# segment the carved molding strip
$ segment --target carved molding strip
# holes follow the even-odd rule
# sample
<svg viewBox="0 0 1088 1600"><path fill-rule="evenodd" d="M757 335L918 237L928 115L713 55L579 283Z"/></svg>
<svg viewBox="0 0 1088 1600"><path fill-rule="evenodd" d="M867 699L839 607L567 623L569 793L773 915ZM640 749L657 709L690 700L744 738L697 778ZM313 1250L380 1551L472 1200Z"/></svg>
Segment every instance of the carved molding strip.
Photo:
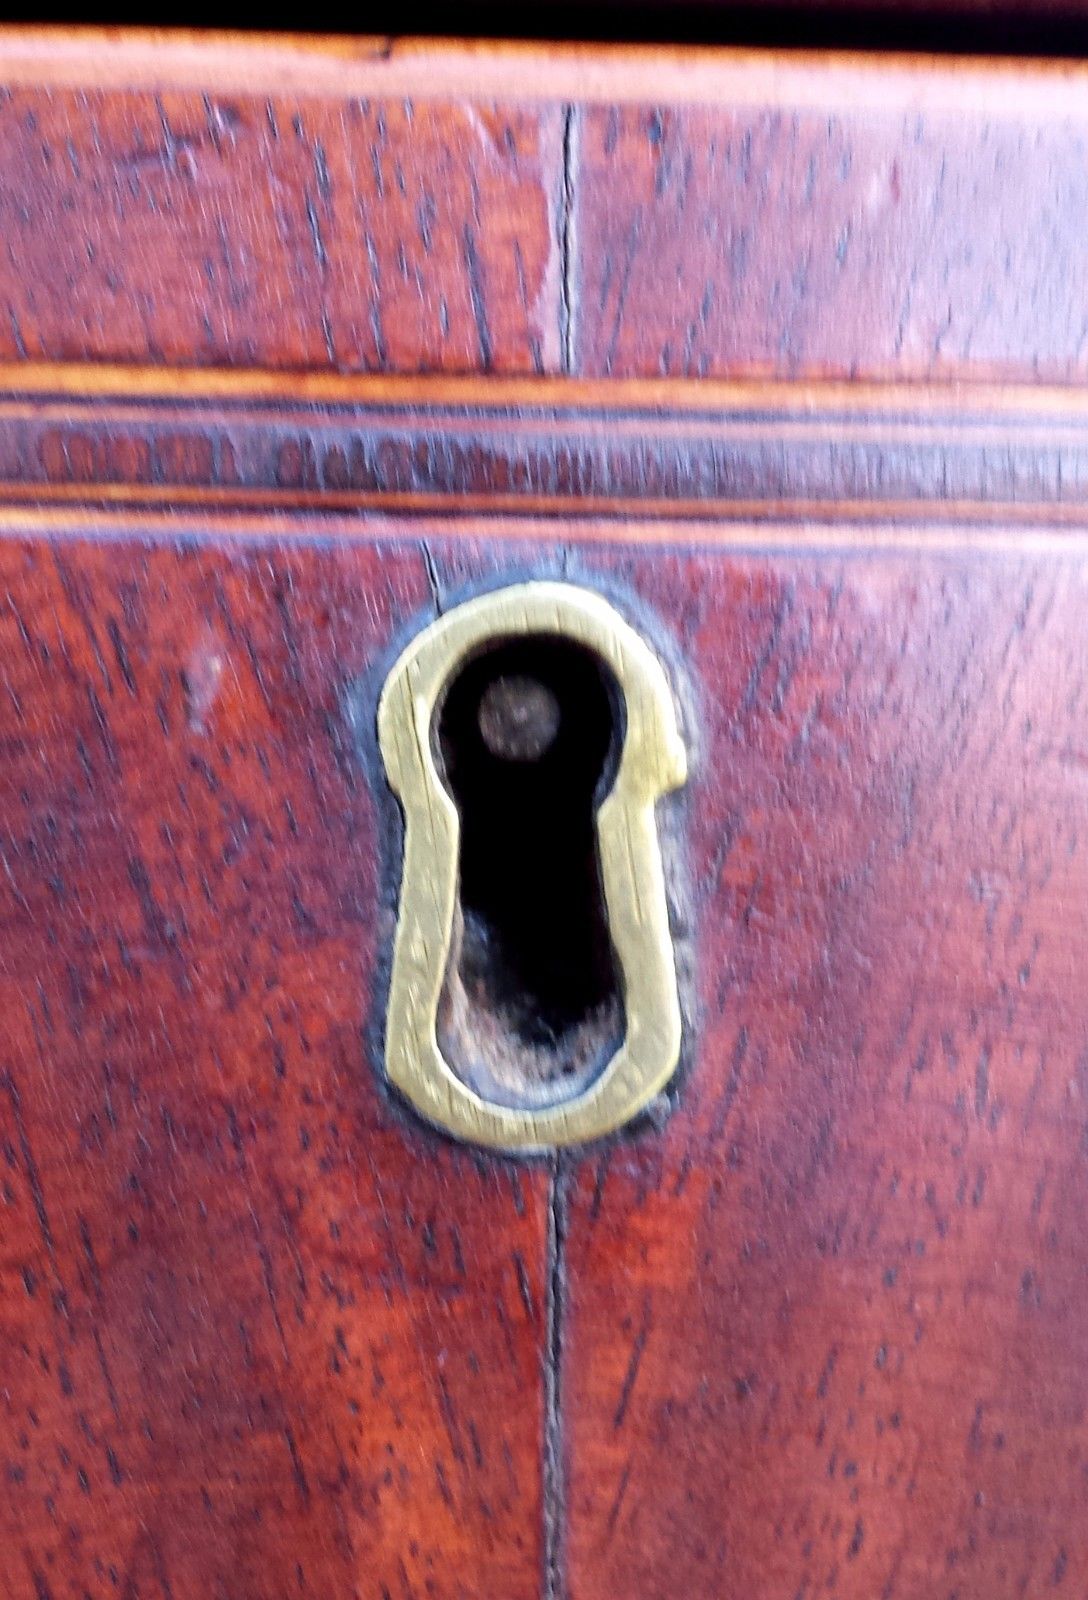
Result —
<svg viewBox="0 0 1088 1600"><path fill-rule="evenodd" d="M0 376L0 504L139 505L159 508L468 511L651 517L912 520L938 512L960 520L1088 521L1088 413L1078 393L827 386L656 384L355 379L320 382L217 373L184 375L131 373L110 369L37 369L21 393L17 369Z"/></svg>

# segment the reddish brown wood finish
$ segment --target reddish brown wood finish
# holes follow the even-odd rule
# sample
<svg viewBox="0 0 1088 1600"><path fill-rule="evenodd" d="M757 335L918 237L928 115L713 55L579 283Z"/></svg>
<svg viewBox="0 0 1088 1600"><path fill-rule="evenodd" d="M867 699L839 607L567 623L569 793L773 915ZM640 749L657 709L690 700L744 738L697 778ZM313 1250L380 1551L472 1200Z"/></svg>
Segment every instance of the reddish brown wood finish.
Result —
<svg viewBox="0 0 1088 1600"><path fill-rule="evenodd" d="M1080 1528L1088 1500L1085 1095L1079 733L1088 669L1081 625L1088 572L1081 546L1038 560L983 553L746 555L574 550L530 561L624 593L682 645L697 722L697 765L686 803L698 984L684 1079L672 1120L563 1166L549 1256L545 1171L454 1150L411 1124L376 1086L372 1019L383 911L376 810L356 731L392 627L429 604L421 553L388 540L291 549L242 525L230 548L123 544L5 545L8 744L5 847L6 1185L4 1387L13 1597L78 1594L113 1566L139 1595L367 1593L363 1576L416 1595L538 1594L545 1515L560 1513L551 1594L766 1593L1028 1595L1088 1579ZM439 594L525 572L524 546L477 545L430 526L426 541ZM540 1479L546 1396L566 1494L545 1500ZM556 1338L557 1390L541 1381Z"/></svg>
<svg viewBox="0 0 1088 1600"><path fill-rule="evenodd" d="M379 955L392 919L381 888L378 795L357 749L354 697L407 619L431 605L419 548L305 550L8 541L0 545L0 691L3 695L0 1136L0 1592L8 1600L117 1595L136 1600L499 1594L527 1600L539 1594L547 1173L482 1160L428 1135L390 1103L378 1078Z"/></svg>
<svg viewBox="0 0 1088 1600"><path fill-rule="evenodd" d="M1088 1112L1084 814L1088 569L1083 561L883 556L849 560L688 559L644 580L683 637L699 679L702 749L690 799L700 1001L680 1108L663 1134L573 1166L565 1182L567 1301L563 1348L570 1595L834 1596L896 1600L1078 1595L1088 1589Z"/></svg>
<svg viewBox="0 0 1088 1600"><path fill-rule="evenodd" d="M123 34L95 52L94 36L9 33L0 66L0 206L0 358L260 365L353 371L570 372L598 375L1084 378L1086 283L1079 220L1088 202L1084 172L1088 78L1081 69L756 54L470 49L363 41L253 43Z"/></svg>
<svg viewBox="0 0 1088 1600"><path fill-rule="evenodd" d="M559 294L556 210L561 189L561 112L469 103L299 99L271 94L219 97L197 92L54 92L26 88L0 101L0 304L0 354L6 358L254 365L362 370L553 371L558 365Z"/></svg>
<svg viewBox="0 0 1088 1600"><path fill-rule="evenodd" d="M4 1600L818 1600L1027 1600L1088 1592L1088 1112L1084 830L1088 463L1083 392L1029 388L1084 379L1085 70L828 58L24 33L0 48L0 1297L0 1597ZM406 633L462 593L536 572L598 585L660 642L675 671L693 754L673 899L686 979L686 1061L668 1114L562 1163L518 1162L454 1147L412 1119L382 1085L380 1029L398 842L371 729L380 677Z"/></svg>
<svg viewBox="0 0 1088 1600"><path fill-rule="evenodd" d="M944 378L977 374L1082 380L1088 370L1083 308L1088 290L1078 219L1088 204L1084 126L1058 119L955 113L777 105L750 108L596 107L579 117L575 236L579 242L576 332L578 371L607 375L749 375Z"/></svg>
<svg viewBox="0 0 1088 1600"><path fill-rule="evenodd" d="M461 380L312 376L306 381L274 372L188 374L183 385L174 373L64 365L21 367L0 368L0 493L0 503L227 508L307 508L322 514L350 509L635 514L728 523L749 519L907 523L954 503L957 522L975 522L998 540L1015 524L1083 525L1088 515L1088 405L1068 391L1044 387L960 388L953 397L935 386L853 384L584 382L565 380Z"/></svg>

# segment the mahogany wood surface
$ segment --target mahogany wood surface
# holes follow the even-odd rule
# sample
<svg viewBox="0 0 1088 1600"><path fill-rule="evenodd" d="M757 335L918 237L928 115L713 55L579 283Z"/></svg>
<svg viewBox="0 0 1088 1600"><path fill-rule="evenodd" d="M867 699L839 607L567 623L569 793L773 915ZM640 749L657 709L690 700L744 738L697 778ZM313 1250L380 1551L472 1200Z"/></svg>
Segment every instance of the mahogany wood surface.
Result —
<svg viewBox="0 0 1088 1600"><path fill-rule="evenodd" d="M0 1600L1020 1600L1088 1593L1088 1032L1085 833L1088 540L1083 228L1088 76L1082 67L865 58L8 31L0 42ZM691 752L691 781L667 809L686 1051L670 1100L608 1144L561 1158L511 1159L456 1146L419 1123L384 1086L381 1033L399 854L398 821L376 757L373 714L383 676L411 632L466 594L535 575L563 576L607 593L669 663Z"/></svg>
<svg viewBox="0 0 1088 1600"><path fill-rule="evenodd" d="M869 57L449 46L373 41L257 42L196 36L60 34L12 31L0 51L0 308L0 357L377 371L559 372L629 376L929 377L1082 380L1088 370L1083 249L1088 81L1084 68Z"/></svg>
<svg viewBox="0 0 1088 1600"><path fill-rule="evenodd" d="M562 155L559 111L453 103L364 102L249 95L213 98L199 92L122 92L15 90L0 108L0 219L5 241L0 272L0 348L5 356L379 370L530 371L554 367L557 360L557 250L551 216Z"/></svg>
<svg viewBox="0 0 1088 1600"><path fill-rule="evenodd" d="M821 551L815 538L795 556L572 544L553 557L465 529L354 535L341 523L322 541L243 522L232 539L175 522L172 538L128 522L5 544L5 1015L7 1020L4 1347L6 1526L14 1595L95 1593L180 1594L539 1593L548 1300L558 1294L558 1424L564 1474L558 1594L671 1593L1036 1594L1057 1575L1078 1593L1085 1569L1086 1143L1080 794L1087 560L1079 535L1066 553ZM685 803L689 891L679 902L697 973L684 1075L670 1121L563 1163L550 1203L546 1169L458 1151L415 1125L381 1089L374 1012L392 840L382 835L366 712L392 634L439 602L471 585L524 575L527 564L603 586L665 629L682 657L698 758Z"/></svg>
<svg viewBox="0 0 1088 1600"><path fill-rule="evenodd" d="M372 762L361 757L354 719L392 635L431 601L419 547L316 552L149 544L138 536L119 544L3 541L2 1005L5 1043L0 1088L3 1241L0 1298L0 1592L6 1597L477 1594L539 1593L547 1174L484 1160L430 1137L388 1101L376 1068L381 949L392 938Z"/></svg>
<svg viewBox="0 0 1088 1600"><path fill-rule="evenodd" d="M592 108L577 120L578 182L574 234L579 243L577 369L593 374L705 376L744 375L928 378L979 375L1081 379L1086 371L1085 260L1077 219L1088 201L1085 128L1078 120L948 111L920 114L891 99L887 109L809 106Z"/></svg>
<svg viewBox="0 0 1088 1600"><path fill-rule="evenodd" d="M570 1593L666 1599L672 1595L1039 1596L1088 1590L1088 1094L1084 928L1088 870L1083 852L1087 573L1082 554L1071 560L880 554L849 559L697 559L653 572L653 602L666 605L699 680L702 748L690 827L699 986L690 1071L676 1114L659 1137L578 1163L562 1179L568 1296L563 1346Z"/></svg>
<svg viewBox="0 0 1088 1600"><path fill-rule="evenodd" d="M340 377L269 372L174 374L159 370L14 364L0 370L0 504L75 504L236 509L306 507L321 513L355 509L634 514L707 521L833 519L909 524L952 504L957 523L977 522L993 540L1009 527L1037 522L1076 528L1088 518L1088 406L1084 396L1044 386L959 387L953 395L933 385L624 382Z"/></svg>

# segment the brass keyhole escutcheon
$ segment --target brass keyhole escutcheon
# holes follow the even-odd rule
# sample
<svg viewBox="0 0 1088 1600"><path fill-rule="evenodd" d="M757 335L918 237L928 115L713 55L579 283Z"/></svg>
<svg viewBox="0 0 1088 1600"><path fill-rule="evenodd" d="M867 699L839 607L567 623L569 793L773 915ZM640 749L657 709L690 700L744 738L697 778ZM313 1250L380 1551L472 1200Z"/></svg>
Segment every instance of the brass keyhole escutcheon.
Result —
<svg viewBox="0 0 1088 1600"><path fill-rule="evenodd" d="M686 779L686 757L666 672L648 644L601 595L569 584L543 581L521 584L469 600L424 629L398 658L383 688L378 711L379 744L391 786L405 814L404 849L386 1028L385 1057L389 1080L425 1118L463 1140L515 1151L592 1141L629 1121L663 1089L677 1068L682 1024L654 805Z"/></svg>

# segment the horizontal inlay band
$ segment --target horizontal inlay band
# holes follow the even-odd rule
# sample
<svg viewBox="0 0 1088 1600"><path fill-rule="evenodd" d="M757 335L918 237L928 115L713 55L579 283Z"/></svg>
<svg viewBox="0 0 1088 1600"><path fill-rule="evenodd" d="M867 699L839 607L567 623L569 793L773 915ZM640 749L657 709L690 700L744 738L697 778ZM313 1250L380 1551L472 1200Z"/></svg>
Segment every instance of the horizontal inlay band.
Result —
<svg viewBox="0 0 1088 1600"><path fill-rule="evenodd" d="M913 520L937 512L961 520L1078 523L1088 517L1088 398L1079 391L857 385L736 384L339 378L244 372L176 372L109 368L36 367L0 369L0 501L154 507L475 512L641 517Z"/></svg>

